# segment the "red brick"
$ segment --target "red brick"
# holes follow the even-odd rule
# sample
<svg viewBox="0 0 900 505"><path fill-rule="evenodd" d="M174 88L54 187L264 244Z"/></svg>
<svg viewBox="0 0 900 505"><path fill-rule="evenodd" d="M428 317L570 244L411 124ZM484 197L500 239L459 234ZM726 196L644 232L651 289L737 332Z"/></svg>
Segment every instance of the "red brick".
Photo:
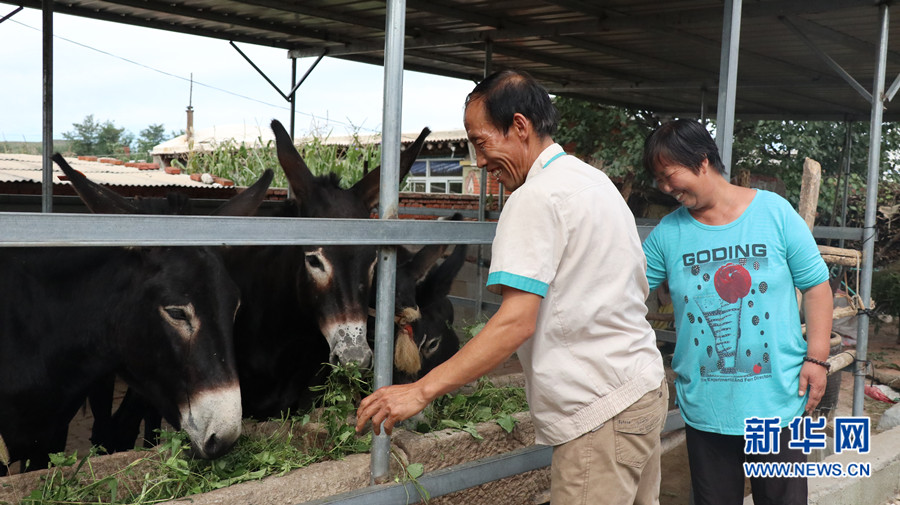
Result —
<svg viewBox="0 0 900 505"><path fill-rule="evenodd" d="M168 174L176 175L181 174L181 169L177 167L174 167L170 166L165 168L165 172Z"/></svg>
<svg viewBox="0 0 900 505"><path fill-rule="evenodd" d="M214 177L214 181L224 187L230 187L234 186L234 182L228 179L220 177Z"/></svg>

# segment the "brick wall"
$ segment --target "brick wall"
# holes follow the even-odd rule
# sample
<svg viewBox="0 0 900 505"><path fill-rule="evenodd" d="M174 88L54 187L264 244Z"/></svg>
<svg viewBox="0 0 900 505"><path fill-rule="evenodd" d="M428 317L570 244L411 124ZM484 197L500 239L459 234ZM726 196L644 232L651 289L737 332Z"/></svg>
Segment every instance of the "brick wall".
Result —
<svg viewBox="0 0 900 505"><path fill-rule="evenodd" d="M477 211L479 206L479 195L457 194L412 193L411 193L404 192L399 195L399 207L440 209L457 210L468 210ZM486 210L491 211L497 211L497 201L496 197L489 196L486 202ZM436 219L438 216L423 216L407 214L403 214L399 216L402 219Z"/></svg>

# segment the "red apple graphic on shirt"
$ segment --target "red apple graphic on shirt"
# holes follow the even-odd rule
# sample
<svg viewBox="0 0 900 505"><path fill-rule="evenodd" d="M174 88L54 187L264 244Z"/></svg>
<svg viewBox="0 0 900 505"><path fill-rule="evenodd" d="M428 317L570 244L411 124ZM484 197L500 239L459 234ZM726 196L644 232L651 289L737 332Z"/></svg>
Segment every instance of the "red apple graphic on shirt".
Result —
<svg viewBox="0 0 900 505"><path fill-rule="evenodd" d="M751 286L751 277L749 272L742 265L729 263L717 269L714 278L714 284L716 291L722 299L729 303L733 303L742 298L748 294Z"/></svg>

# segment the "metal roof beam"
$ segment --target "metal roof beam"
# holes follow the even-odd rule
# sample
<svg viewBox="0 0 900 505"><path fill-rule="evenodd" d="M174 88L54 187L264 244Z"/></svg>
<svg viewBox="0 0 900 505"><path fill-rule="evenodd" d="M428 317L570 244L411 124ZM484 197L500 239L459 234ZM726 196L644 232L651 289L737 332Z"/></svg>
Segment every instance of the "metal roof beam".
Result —
<svg viewBox="0 0 900 505"><path fill-rule="evenodd" d="M8 14L0 18L0 23L4 22L5 21L13 16L22 10L23 10L23 6L19 6Z"/></svg>
<svg viewBox="0 0 900 505"><path fill-rule="evenodd" d="M522 26L513 21L480 14L468 9L466 9L464 5L457 3L449 5L439 0L407 0L407 6L416 10L442 16L449 18L483 26L490 26L496 29L500 29L504 27L515 27Z"/></svg>
<svg viewBox="0 0 900 505"><path fill-rule="evenodd" d="M363 42L358 39L320 30L272 21L255 21L251 18L246 16L230 15L226 13L219 13L210 9L204 9L192 8L169 2L162 2L146 0L116 0L114 5L122 5L154 12L169 14L219 23L244 27L269 32L280 33L294 37L301 36L325 41L349 44Z"/></svg>
<svg viewBox="0 0 900 505"><path fill-rule="evenodd" d="M122 23L154 29L224 40L231 40L270 47L283 48L288 45L284 39L272 39L242 34L238 32L231 32L181 24L175 24L150 17L142 17L124 16L113 12L77 7L72 4L57 3L54 7L54 12L116 23ZM27 7L41 10L41 0L20 0L20 4Z"/></svg>
<svg viewBox="0 0 900 505"><path fill-rule="evenodd" d="M683 64L676 62L617 48L609 45L590 41L571 36L554 36L546 39L557 43L598 53L619 57L627 60L660 68L666 68L677 71L705 75L712 78L718 77L715 73L710 72L706 69Z"/></svg>
<svg viewBox="0 0 900 505"><path fill-rule="evenodd" d="M862 56L869 57L878 50L877 45L811 21L799 17L791 16L786 18L807 34L813 34L816 36L852 49L858 51ZM900 54L895 51L888 51L887 56L889 62L897 64L900 64Z"/></svg>
<svg viewBox="0 0 900 505"><path fill-rule="evenodd" d="M709 8L686 10L660 15L631 16L620 11L598 7L592 3L576 0L547 0L557 5L577 10L597 17L601 28L606 30L626 27L677 37L708 47L712 44L718 45L720 41L697 35L678 27L685 24L698 25L722 21L722 12L720 8ZM802 0L779 1L743 5L741 13L742 19L772 16L786 16L817 13L846 8L865 6L875 6L871 0L824 0L813 2ZM799 65L795 62L787 62L765 55L743 49L739 51L739 58L746 62L748 56L777 65L786 71L796 75L806 74L810 79L817 79L822 77L819 72Z"/></svg>
<svg viewBox="0 0 900 505"><path fill-rule="evenodd" d="M597 65L590 65L577 61L564 58L551 54L543 54L533 51L519 49L510 45L494 43L493 48L495 54L501 54L533 62L545 64L545 65L565 68L577 71L581 73L589 73L597 75L604 75L616 79L628 82L646 82L654 80L646 76L635 74L626 73L607 68Z"/></svg>
<svg viewBox="0 0 900 505"><path fill-rule="evenodd" d="M872 94L865 88L837 62L820 48L800 30L797 26L793 24L789 18L781 18L782 23L786 26L802 40L811 50L866 100L871 104L873 99Z"/></svg>
<svg viewBox="0 0 900 505"><path fill-rule="evenodd" d="M307 2L289 2L277 0L241 0L241 3L289 13L327 20L335 21L348 24L351 31L354 26L362 26L383 31L385 27L383 17L375 18L364 18L360 16L349 13L345 10L335 10L312 6Z"/></svg>
<svg viewBox="0 0 900 505"><path fill-rule="evenodd" d="M489 41L500 42L518 40L525 38L537 38L546 39L554 37L585 33L595 33L601 30L600 24L594 21L579 23L559 23L539 26L470 31L437 35L423 35L421 29L412 30L407 29L406 47L423 49L436 47L475 44L483 44ZM377 52L383 50L383 45L375 42L365 42L330 49L330 55L338 56L359 53ZM290 51L294 57L307 57L315 55L315 48L297 48Z"/></svg>
<svg viewBox="0 0 900 505"><path fill-rule="evenodd" d="M604 28L615 28L625 26L632 28L646 28L650 26L658 28L669 28L688 23L692 25L706 24L712 22L722 22L722 7L709 7L681 10L672 13L632 16L622 11L599 6L594 2L579 0L547 0L548 2L558 6L597 17L604 22ZM817 0L813 2L806 0L772 0L745 5L742 9L742 18L747 19L762 17L807 15L849 8L868 7L877 7L878 2L871 0Z"/></svg>

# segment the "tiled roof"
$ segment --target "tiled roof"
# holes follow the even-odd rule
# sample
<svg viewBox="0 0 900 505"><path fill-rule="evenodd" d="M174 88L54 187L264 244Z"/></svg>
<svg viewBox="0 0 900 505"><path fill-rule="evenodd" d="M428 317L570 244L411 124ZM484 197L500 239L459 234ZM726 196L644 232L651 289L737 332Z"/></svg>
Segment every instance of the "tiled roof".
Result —
<svg viewBox="0 0 900 505"><path fill-rule="evenodd" d="M208 188L225 186L215 182L209 184L192 180L191 176L184 174L173 174L161 169L155 164L122 163L116 164L110 159L80 159L67 157L66 161L75 169L83 173L94 182L110 186L148 186L171 187L195 187ZM0 183L9 182L41 183L43 178L42 171L42 157L38 155L0 153ZM54 163L53 168L53 184L68 184L61 170ZM231 181L219 180L226 183Z"/></svg>

